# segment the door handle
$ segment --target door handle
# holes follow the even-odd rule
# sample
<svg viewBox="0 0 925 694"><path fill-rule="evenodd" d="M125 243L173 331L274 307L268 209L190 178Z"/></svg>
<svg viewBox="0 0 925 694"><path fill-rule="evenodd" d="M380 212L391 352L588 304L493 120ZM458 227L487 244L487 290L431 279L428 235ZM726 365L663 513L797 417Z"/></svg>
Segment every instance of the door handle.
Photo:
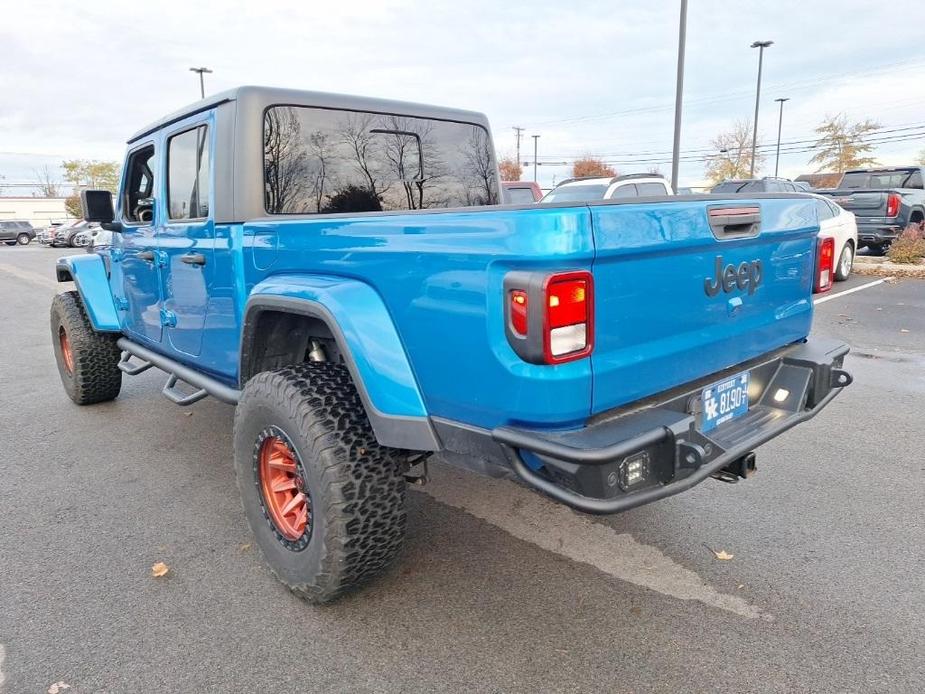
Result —
<svg viewBox="0 0 925 694"><path fill-rule="evenodd" d="M708 208L708 218L710 226L716 238L740 237L758 235L760 228L761 214L759 206L727 206L712 206Z"/></svg>
<svg viewBox="0 0 925 694"><path fill-rule="evenodd" d="M191 265L197 265L201 266L206 263L206 259L204 255L200 254L191 253L181 256L181 261L186 264Z"/></svg>
<svg viewBox="0 0 925 694"><path fill-rule="evenodd" d="M154 251L143 251L138 253L136 257L147 262L153 262L155 257Z"/></svg>

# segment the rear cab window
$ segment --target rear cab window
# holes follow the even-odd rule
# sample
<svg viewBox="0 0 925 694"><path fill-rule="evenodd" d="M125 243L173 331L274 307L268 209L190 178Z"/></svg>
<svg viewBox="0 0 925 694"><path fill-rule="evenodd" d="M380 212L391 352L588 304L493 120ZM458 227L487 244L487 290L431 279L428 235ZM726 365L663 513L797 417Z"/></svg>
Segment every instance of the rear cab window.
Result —
<svg viewBox="0 0 925 694"><path fill-rule="evenodd" d="M640 196L660 196L669 194L665 183L657 182L640 182L635 184Z"/></svg>
<svg viewBox="0 0 925 694"><path fill-rule="evenodd" d="M557 202L578 202L598 200L603 200L608 186L605 184L585 184L581 185L567 185L552 191L543 198L542 202L546 203Z"/></svg>
<svg viewBox="0 0 925 694"><path fill-rule="evenodd" d="M532 189L528 188L507 188L508 202L511 204L533 204L535 201Z"/></svg>
<svg viewBox="0 0 925 694"><path fill-rule="evenodd" d="M616 199L632 197L636 197L638 196L636 184L620 184L612 192L609 199Z"/></svg>
<svg viewBox="0 0 925 694"><path fill-rule="evenodd" d="M496 161L491 139L485 127L469 123L367 112L280 105L267 108L264 117L264 205L268 214L322 214L412 210L498 204L500 195Z"/></svg>

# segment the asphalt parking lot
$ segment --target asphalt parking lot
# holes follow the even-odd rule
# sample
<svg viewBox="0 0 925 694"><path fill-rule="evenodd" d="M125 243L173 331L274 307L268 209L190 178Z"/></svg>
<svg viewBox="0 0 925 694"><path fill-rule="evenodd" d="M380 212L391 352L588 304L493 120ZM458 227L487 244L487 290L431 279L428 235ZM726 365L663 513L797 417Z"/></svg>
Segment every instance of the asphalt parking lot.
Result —
<svg viewBox="0 0 925 694"><path fill-rule="evenodd" d="M331 606L315 608L290 595L265 569L249 536L234 483L231 459L232 408L210 399L182 410L158 395L164 378L156 369L125 382L118 400L84 409L70 404L59 385L48 332L48 305L55 291L52 250L0 247L0 441L0 690L11 693L44 692L63 682L74 692L524 691L921 692L925 686L925 454L925 281L885 282L818 304L815 332L847 340L854 348L846 363L856 382L820 416L759 449L757 478L733 486L710 480L683 494L612 518L583 517L509 481L489 480L434 463L432 483L410 495L409 535L401 560L381 581ZM834 291L867 285L873 278L857 276ZM164 579L150 575L155 561L171 567ZM734 555L720 562L712 550Z"/></svg>

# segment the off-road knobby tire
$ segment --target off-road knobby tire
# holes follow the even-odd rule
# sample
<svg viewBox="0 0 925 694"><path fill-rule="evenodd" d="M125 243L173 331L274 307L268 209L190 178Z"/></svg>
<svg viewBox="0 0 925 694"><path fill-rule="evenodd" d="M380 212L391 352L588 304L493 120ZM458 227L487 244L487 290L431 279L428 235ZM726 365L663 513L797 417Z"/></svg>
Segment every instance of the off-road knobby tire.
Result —
<svg viewBox="0 0 925 694"><path fill-rule="evenodd" d="M117 335L97 332L93 329L79 295L76 291L69 291L55 296L52 302L50 316L52 339L58 370L66 393L77 405L88 405L113 400L120 393L122 372L118 368L120 351L116 344ZM69 372L65 365L60 338L60 331L63 326L70 344L73 362L73 370Z"/></svg>
<svg viewBox="0 0 925 694"><path fill-rule="evenodd" d="M345 366L329 362L311 362L260 373L246 383L236 409L234 427L234 457L237 482L248 521L260 549L273 574L296 594L312 603L327 603L378 575L394 560L402 545L406 528L405 483L401 451L379 446L349 372ZM311 507L311 528L307 545L296 551L280 539L266 512L257 471L259 437L269 427L279 428L288 438L302 464Z"/></svg>

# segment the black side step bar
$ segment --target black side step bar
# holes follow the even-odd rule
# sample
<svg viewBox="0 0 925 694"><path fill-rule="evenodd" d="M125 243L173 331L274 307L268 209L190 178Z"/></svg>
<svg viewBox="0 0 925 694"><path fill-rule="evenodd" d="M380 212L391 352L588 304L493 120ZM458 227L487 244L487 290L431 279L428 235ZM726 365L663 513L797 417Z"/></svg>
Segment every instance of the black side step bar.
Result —
<svg viewBox="0 0 925 694"><path fill-rule="evenodd" d="M124 353L119 363L120 370L129 375L135 375L155 366L168 374L169 378L162 392L170 400L179 406L186 406L194 403L209 395L223 402L234 405L240 398L241 391L199 372L168 357L159 354L122 336L116 344ZM195 392L188 394L176 388L177 381L182 381L196 388ZM129 359L133 356L140 360L141 364L130 364Z"/></svg>

